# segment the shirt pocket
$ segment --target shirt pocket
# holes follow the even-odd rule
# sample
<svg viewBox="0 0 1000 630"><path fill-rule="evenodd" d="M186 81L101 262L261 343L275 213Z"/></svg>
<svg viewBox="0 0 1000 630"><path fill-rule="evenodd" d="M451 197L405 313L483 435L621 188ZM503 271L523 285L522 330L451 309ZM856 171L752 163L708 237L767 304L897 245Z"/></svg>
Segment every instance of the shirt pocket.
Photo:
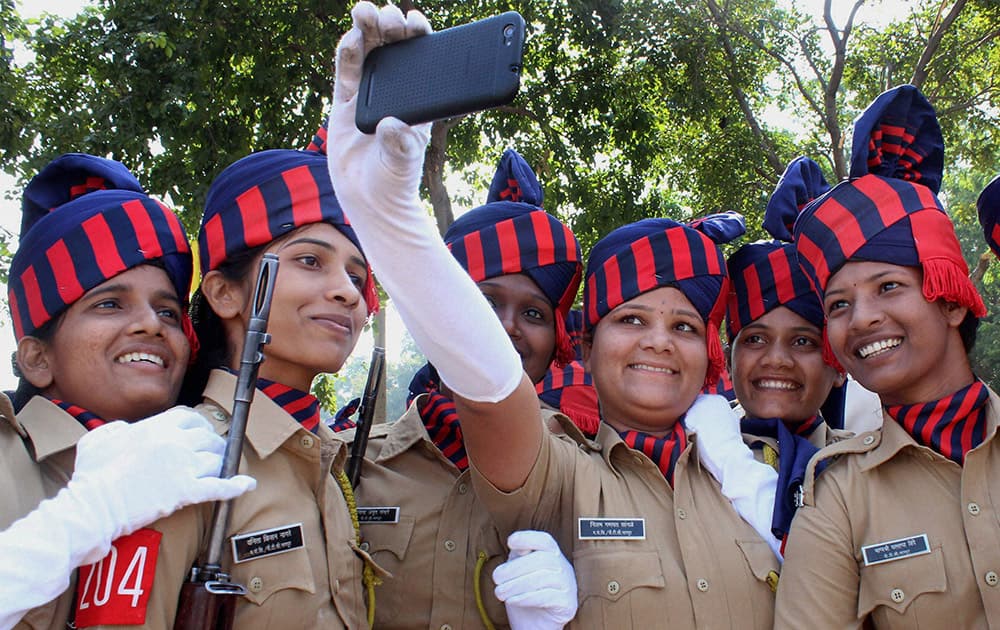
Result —
<svg viewBox="0 0 1000 630"><path fill-rule="evenodd" d="M661 618L663 597L666 581L658 552L654 549L644 548L630 549L619 547L604 547L579 550L574 553L573 564L577 576L579 605L576 620L582 628L613 628L620 629L653 627L644 622L644 616L659 610L653 618Z"/></svg>
<svg viewBox="0 0 1000 630"><path fill-rule="evenodd" d="M767 586L768 589L773 591L777 585L780 572L780 566L776 557L767 542L759 539L754 540L748 539L739 539L735 542L740 549L750 571L757 580Z"/></svg>
<svg viewBox="0 0 1000 630"><path fill-rule="evenodd" d="M415 523L414 516L400 516L397 523L378 523L366 524L362 526L362 546L375 560L378 564L391 572L391 566L395 566L405 559L412 535Z"/></svg>
<svg viewBox="0 0 1000 630"><path fill-rule="evenodd" d="M291 551L250 560L232 565L233 580L247 588L246 598L254 604L261 605L272 596L288 592L292 596L296 595L295 591L302 593L314 594L316 590L312 568L306 546Z"/></svg>
<svg viewBox="0 0 1000 630"><path fill-rule="evenodd" d="M411 516L400 516L397 523L370 523L362 526L362 539L361 548L370 554L374 562L394 576L386 579L384 585L376 588L376 611L381 619L384 613L391 619L403 604L403 589L399 587L398 581L404 577L402 567L409 549L415 523L415 518Z"/></svg>
<svg viewBox="0 0 1000 630"><path fill-rule="evenodd" d="M858 618L862 619L871 614L878 620L900 619L895 615L906 615L905 619L912 618L914 611L910 610L912 604L922 595L929 593L939 593L947 591L947 581L942 550L940 546L936 546L927 554L903 558L869 566L860 566L860 582L858 600Z"/></svg>
<svg viewBox="0 0 1000 630"><path fill-rule="evenodd" d="M470 569L467 573L470 577L471 582L468 590L466 600L474 597L477 588L482 598L483 608L495 626L505 626L509 625L504 604L497 599L494 592L495 584L492 578L493 572L498 566L507 560L507 548L499 534L495 529L490 527L480 530L479 534L472 538L472 557L468 558ZM475 567L482 561L478 585L475 581ZM486 556L480 560L480 554Z"/></svg>

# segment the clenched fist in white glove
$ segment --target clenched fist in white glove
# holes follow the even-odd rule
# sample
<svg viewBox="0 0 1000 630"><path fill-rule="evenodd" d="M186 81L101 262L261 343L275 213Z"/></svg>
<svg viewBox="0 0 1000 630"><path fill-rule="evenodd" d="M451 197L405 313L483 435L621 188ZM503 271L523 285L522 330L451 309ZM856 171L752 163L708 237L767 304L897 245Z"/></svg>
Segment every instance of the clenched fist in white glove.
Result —
<svg viewBox="0 0 1000 630"><path fill-rule="evenodd" d="M112 542L189 504L234 498L257 486L255 480L242 474L229 479L218 479L226 443L200 414L188 407L176 407L153 417L130 424L114 421L89 432L77 443L76 469L67 486L0 534L0 622L0 629L11 627L26 611L50 601L67 589L73 569L100 560L109 552Z"/></svg>
<svg viewBox="0 0 1000 630"><path fill-rule="evenodd" d="M777 473L770 465L756 460L751 450L742 439L740 419L723 396L702 394L695 401L685 416L685 426L697 435L698 454L701 462L721 485L723 495L727 497L740 515L768 544L780 561L780 542L771 532L772 517L778 477Z"/></svg>
<svg viewBox="0 0 1000 630"><path fill-rule="evenodd" d="M371 268L393 301L412 337L452 392L466 399L496 403L512 393L521 380L523 372L520 358L495 314L471 278L448 251L418 194L424 155L430 132L430 124L410 126L395 118L384 118L378 125L375 134L362 134L355 125L357 97L365 55L377 46L429 33L432 29L422 14L412 10L405 16L392 4L378 9L369 2L361 2L352 9L353 26L338 45L334 94L328 129L327 156L329 172L336 195L358 237Z"/></svg>
<svg viewBox="0 0 1000 630"><path fill-rule="evenodd" d="M560 629L575 616L578 606L576 577L572 567L562 554L555 540L547 532L526 530L515 532L509 536L507 542L510 552L508 561L494 569L495 594L505 605L511 628L515 630L539 630Z"/></svg>

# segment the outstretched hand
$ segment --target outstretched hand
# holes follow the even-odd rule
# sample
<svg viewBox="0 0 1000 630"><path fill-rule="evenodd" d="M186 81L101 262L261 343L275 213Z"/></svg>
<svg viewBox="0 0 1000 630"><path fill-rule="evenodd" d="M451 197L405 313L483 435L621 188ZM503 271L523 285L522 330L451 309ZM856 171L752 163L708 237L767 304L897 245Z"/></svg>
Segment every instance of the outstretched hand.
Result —
<svg viewBox="0 0 1000 630"><path fill-rule="evenodd" d="M359 2L352 10L353 25L338 44L333 102L328 128L328 167L337 196L349 216L368 210L388 212L419 207L419 185L425 148L430 138L430 124L410 126L395 118L385 118L378 124L375 135L361 133L356 127L355 115L364 59L371 50L382 45L430 33L431 27L422 13L411 10L405 17L397 6L389 5L379 8L369 2Z"/></svg>

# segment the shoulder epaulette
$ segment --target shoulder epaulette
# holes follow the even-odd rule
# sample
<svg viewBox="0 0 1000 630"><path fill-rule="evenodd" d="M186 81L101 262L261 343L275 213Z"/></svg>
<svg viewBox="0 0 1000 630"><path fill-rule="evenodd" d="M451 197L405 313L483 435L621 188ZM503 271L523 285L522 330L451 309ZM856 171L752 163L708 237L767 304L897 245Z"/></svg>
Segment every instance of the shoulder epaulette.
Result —
<svg viewBox="0 0 1000 630"><path fill-rule="evenodd" d="M0 416L23 438L27 438L27 432L17 419L12 402L6 393L0 392Z"/></svg>
<svg viewBox="0 0 1000 630"><path fill-rule="evenodd" d="M818 451L811 459L806 468L802 489L802 495L800 505L814 505L814 490L816 477L815 471L817 466L820 462L849 454L859 454L868 452L875 449L881 441L881 430L866 432L844 440L832 443Z"/></svg>

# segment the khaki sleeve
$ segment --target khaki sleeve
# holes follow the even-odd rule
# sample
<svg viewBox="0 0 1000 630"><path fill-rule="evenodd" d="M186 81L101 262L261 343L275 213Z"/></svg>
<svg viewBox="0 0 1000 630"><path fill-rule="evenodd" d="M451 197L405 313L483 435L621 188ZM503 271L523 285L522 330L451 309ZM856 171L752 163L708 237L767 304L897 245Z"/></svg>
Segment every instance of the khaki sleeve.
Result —
<svg viewBox="0 0 1000 630"><path fill-rule="evenodd" d="M214 504L208 503L185 508L147 527L162 534L158 551L150 596L146 606L143 628L151 630L172 630L175 618L180 590L199 554L201 544L208 536L207 531ZM97 625L92 628L122 628L122 625Z"/></svg>
<svg viewBox="0 0 1000 630"><path fill-rule="evenodd" d="M794 518L785 549L785 559L779 582L776 599L775 629L795 629L807 626L828 629L855 629L861 627L863 620L858 620L858 595L860 583L858 563L855 557L849 517L840 487L833 478L822 477L817 485L815 506L807 505L799 508Z"/></svg>
<svg viewBox="0 0 1000 630"><path fill-rule="evenodd" d="M562 506L572 500L576 451L569 441L561 439L546 432L543 437L537 458L523 486L513 492L504 492L496 488L475 469L474 462L470 467L474 487L480 501L485 505L504 539L515 530L536 529L553 532L559 529Z"/></svg>

